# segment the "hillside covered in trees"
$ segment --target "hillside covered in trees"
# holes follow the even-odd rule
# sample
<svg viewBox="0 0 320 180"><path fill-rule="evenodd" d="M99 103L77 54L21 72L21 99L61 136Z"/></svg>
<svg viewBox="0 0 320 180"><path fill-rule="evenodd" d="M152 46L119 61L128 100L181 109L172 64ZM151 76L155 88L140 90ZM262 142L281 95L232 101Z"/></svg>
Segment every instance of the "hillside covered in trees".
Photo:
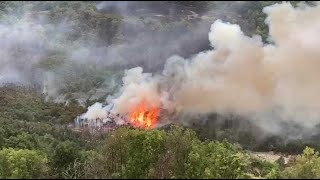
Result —
<svg viewBox="0 0 320 180"><path fill-rule="evenodd" d="M0 178L6 179L21 178L26 179L37 178L78 179L101 178L172 178L305 178L320 178L320 149L319 132L299 138L289 138L293 135L285 132L300 131L299 124L283 124L283 135L263 133L250 121L237 115L225 116L215 113L204 116L194 117L187 123L175 123L149 130L125 126L118 128L110 133L91 133L87 130L75 130L74 119L81 114L86 112L87 108L96 102L104 103L111 96L118 93L122 85L122 79L126 69L138 66L143 67L146 72L159 73L165 65L165 61L175 53L187 59L197 53L211 48L208 36L211 24L218 19L240 25L244 33L249 36L256 34L260 36L263 42L267 42L269 29L265 22L266 14L262 12L264 7L281 2L277 1L258 1L254 2L238 1L223 2L205 1L109 2L55 1L26 1L16 2L2 1L0 7L0 94ZM274 161L266 160L253 155L256 152L271 152L281 156ZM290 2L295 7L299 2Z"/></svg>

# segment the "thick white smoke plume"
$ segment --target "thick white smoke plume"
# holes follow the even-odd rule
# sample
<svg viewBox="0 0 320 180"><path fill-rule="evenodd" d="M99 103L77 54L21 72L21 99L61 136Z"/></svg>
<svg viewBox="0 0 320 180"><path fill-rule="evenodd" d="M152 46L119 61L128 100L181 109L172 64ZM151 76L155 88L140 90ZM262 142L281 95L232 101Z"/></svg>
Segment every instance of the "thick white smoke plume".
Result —
<svg viewBox="0 0 320 180"><path fill-rule="evenodd" d="M89 107L88 106L88 110L87 113L82 116L82 118L87 119L97 119L99 118L104 119L108 117L107 111L111 110L110 109L108 106L104 107L103 106L101 103L95 103L95 104Z"/></svg>
<svg viewBox="0 0 320 180"><path fill-rule="evenodd" d="M213 49L208 51L202 52L189 59L185 59L176 55L168 59L161 75L154 75L143 73L142 68L138 67L126 71L126 75L123 79L123 86L119 94L109 102L115 105L113 109L114 113L126 113L141 100L145 100L153 105L172 111L183 113L207 114L212 112L223 113L232 113L250 117L267 130L281 121L294 121L307 128L311 128L319 123L320 117L320 70L320 40L316 37L320 37L320 5L310 7L302 4L295 9L290 3L284 2L267 7L263 10L267 15L266 21L270 30L269 38L272 43L264 44L259 36L249 37L243 34L239 25L226 23L218 20L212 24L209 34L209 39ZM270 114L277 114L276 119L271 118ZM274 128L272 130L279 131Z"/></svg>

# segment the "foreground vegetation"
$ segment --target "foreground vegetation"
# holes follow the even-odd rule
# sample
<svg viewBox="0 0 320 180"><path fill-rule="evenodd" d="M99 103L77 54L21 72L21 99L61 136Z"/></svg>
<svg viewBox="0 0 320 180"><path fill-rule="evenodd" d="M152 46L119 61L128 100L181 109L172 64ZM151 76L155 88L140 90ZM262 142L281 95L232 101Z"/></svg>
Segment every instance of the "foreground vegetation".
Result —
<svg viewBox="0 0 320 180"><path fill-rule="evenodd" d="M0 143L0 178L7 178L319 178L320 156L313 148L307 147L295 160L288 164L283 163L282 161L270 162L255 158L249 151L243 149L237 144L230 143L226 140L218 141L199 138L194 130L176 125L172 125L167 128L156 130L144 130L127 127L118 129L108 136L104 135L92 135L86 131L76 132L67 127L68 123L62 119L71 119L83 109L78 104L71 104L65 105L47 102L35 89L12 85L1 87L0 121L2 125L0 129L1 136Z"/></svg>

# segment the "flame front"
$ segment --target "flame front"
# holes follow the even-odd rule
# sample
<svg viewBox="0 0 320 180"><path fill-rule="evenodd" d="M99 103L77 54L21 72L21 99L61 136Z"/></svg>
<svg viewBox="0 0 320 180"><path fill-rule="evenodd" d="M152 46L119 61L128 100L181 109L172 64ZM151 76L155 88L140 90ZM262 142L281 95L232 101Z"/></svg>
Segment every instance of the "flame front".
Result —
<svg viewBox="0 0 320 180"><path fill-rule="evenodd" d="M133 126L137 128L151 129L152 128L156 125L159 112L159 110L157 107L153 107L149 108L147 107L145 102L143 101L137 105L129 114L129 123Z"/></svg>

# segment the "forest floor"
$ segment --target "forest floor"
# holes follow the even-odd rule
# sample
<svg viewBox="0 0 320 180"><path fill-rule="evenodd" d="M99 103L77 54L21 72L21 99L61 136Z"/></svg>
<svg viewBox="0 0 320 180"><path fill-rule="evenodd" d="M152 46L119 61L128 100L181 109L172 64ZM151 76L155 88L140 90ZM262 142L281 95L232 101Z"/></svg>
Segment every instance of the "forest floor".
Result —
<svg viewBox="0 0 320 180"><path fill-rule="evenodd" d="M295 156L293 155L286 155L278 153L275 153L271 151L269 152L253 152L251 153L253 156L262 160L265 160L273 163L273 162L277 161L280 157L283 157L285 162L283 163L286 164L287 164L291 158L295 158Z"/></svg>

